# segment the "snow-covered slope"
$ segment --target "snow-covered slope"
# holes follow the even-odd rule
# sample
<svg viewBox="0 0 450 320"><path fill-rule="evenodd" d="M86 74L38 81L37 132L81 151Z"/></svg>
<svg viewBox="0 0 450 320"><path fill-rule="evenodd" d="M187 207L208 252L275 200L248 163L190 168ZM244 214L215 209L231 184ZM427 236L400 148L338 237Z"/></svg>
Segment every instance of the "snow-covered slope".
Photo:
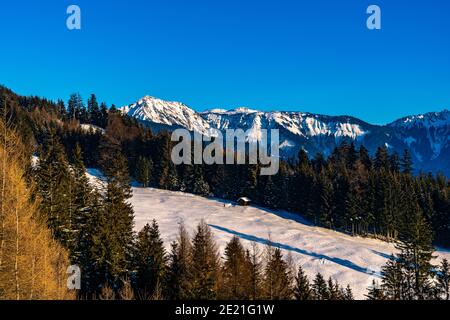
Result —
<svg viewBox="0 0 450 320"><path fill-rule="evenodd" d="M92 124L80 124L81 129L85 132L98 132L103 134L105 133L105 129L102 128Z"/></svg>
<svg viewBox="0 0 450 320"><path fill-rule="evenodd" d="M182 222L192 235L199 222L203 219L211 228L214 233L215 239L222 254L227 242L235 235L239 237L248 248L255 242L262 253L269 239L276 246L282 249L286 258L290 253L295 263L303 267L308 276L313 277L318 271L327 277L333 277L342 285L350 284L354 292L356 298L363 299L367 287L371 285L373 279L379 280L381 268L389 257L395 250L394 245L379 240L356 237L311 225L296 215L282 211L273 211L256 207L242 207L228 201L217 199L209 199L185 193L138 187L134 186L133 191L133 196L131 200L135 213L135 232L139 231L154 219L158 222L166 248L170 251L170 244L177 239L178 226ZM88 176L92 184L97 188L102 188L102 175L97 169L88 169ZM438 250L437 264L442 257L450 259L450 251Z"/></svg>
<svg viewBox="0 0 450 320"><path fill-rule="evenodd" d="M133 188L133 197L131 201L135 211L135 231L142 229L145 224L151 222L153 218L158 221L163 239L168 250L171 242L176 240L177 236L178 224L183 222L191 234L203 218L213 231L218 245L222 253L227 242L236 234L249 249L252 242L257 243L262 252L266 243L270 239L274 245L283 249L285 256L291 254L296 264L302 266L307 274L312 278L318 271L327 277L333 277L343 285L350 284L354 292L356 298L363 299L367 287L371 285L372 279L379 279L381 267L395 250L392 244L372 239L357 238L322 228L310 225L295 215L285 212L277 212L255 207L225 206L231 202L219 200L207 199L189 194L152 189ZM450 252L439 251L439 255L450 258Z"/></svg>
<svg viewBox="0 0 450 320"><path fill-rule="evenodd" d="M135 103L121 108L122 112L138 119L155 130L181 127L208 135L212 129L224 130L229 129L238 129L249 130L251 137L258 139L261 135L261 129L279 129L280 134L281 156L290 157L294 155L303 147L312 157L318 152L328 156L335 147L341 143L343 139L352 141L357 145L364 144L373 155L379 146L387 146L401 155L406 148L411 150L416 169L426 171L441 171L450 176L450 111L446 110L440 112L414 116L404 118L384 126L372 125L358 119L347 116L332 116L320 115L302 112L285 112L281 111L263 112L242 107L228 111L223 109L215 109L199 113L179 102L170 102L150 97L145 97Z"/></svg>

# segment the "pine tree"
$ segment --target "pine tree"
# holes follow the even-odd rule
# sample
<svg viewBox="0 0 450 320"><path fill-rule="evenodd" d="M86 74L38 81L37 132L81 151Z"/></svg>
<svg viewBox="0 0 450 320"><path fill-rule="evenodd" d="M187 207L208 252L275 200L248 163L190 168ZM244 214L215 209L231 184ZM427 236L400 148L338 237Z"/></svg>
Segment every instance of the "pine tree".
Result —
<svg viewBox="0 0 450 320"><path fill-rule="evenodd" d="M445 300L450 300L450 268L449 263L447 259L443 259L443 260L438 270L437 277L438 282L437 285L437 290L440 297Z"/></svg>
<svg viewBox="0 0 450 320"><path fill-rule="evenodd" d="M377 150L374 163L375 168L377 171L381 171L382 169L386 170L390 170L389 159L388 151L386 147L379 147Z"/></svg>
<svg viewBox="0 0 450 320"><path fill-rule="evenodd" d="M141 156L138 159L136 166L136 178L137 180L144 188L149 186L150 184L152 173L153 164L151 159Z"/></svg>
<svg viewBox="0 0 450 320"><path fill-rule="evenodd" d="M66 110L64 101L59 99L57 103L58 109L60 116L63 120L66 120L67 116L67 110Z"/></svg>
<svg viewBox="0 0 450 320"><path fill-rule="evenodd" d="M390 155L389 159L390 169L392 172L399 173L400 171L400 160L398 154L394 152L394 153Z"/></svg>
<svg viewBox="0 0 450 320"><path fill-rule="evenodd" d="M372 286L368 288L368 293L366 296L368 300L385 300L385 296L384 296L382 288L379 285L374 279L372 282Z"/></svg>
<svg viewBox="0 0 450 320"><path fill-rule="evenodd" d="M260 298L262 294L261 292L262 290L262 262L261 262L259 249L257 244L253 242L251 246L252 248L251 252L248 252L246 260L247 260L249 272L249 287L250 297L252 300L256 300Z"/></svg>
<svg viewBox="0 0 450 320"><path fill-rule="evenodd" d="M395 256L391 256L391 257L383 268L381 273L382 277L382 286L383 296L390 300L400 300L405 299L406 295L405 283L405 279L402 268L401 264L397 260Z"/></svg>
<svg viewBox="0 0 450 320"><path fill-rule="evenodd" d="M68 102L68 115L70 120L79 120L83 124L86 120L86 110L82 99L80 95L81 94L75 93L77 94L72 94Z"/></svg>
<svg viewBox="0 0 450 320"><path fill-rule="evenodd" d="M71 191L70 212L72 216L71 232L73 240L73 245L71 248L70 255L72 262L80 267L82 272L82 289L79 296L90 297L95 291L95 276L94 259L92 253L92 249L95 245L94 240L94 235L98 231L97 227L99 220L100 200L100 196L97 191L92 188L86 175L86 170L84 165L80 146L77 144L74 151L72 170L73 180Z"/></svg>
<svg viewBox="0 0 450 320"><path fill-rule="evenodd" d="M352 141L348 150L347 155L347 167L352 169L358 159L359 157L358 152L357 152L353 141Z"/></svg>
<svg viewBox="0 0 450 320"><path fill-rule="evenodd" d="M350 286L351 285L347 285L347 287L346 287L344 292L341 295L343 300L354 300L354 297L353 292Z"/></svg>
<svg viewBox="0 0 450 320"><path fill-rule="evenodd" d="M234 236L225 248L225 259L222 270L222 281L221 285L222 287L221 294L224 299L229 300L233 300L248 299L250 295L246 291L249 279L249 271L246 264L246 260L245 251L238 237Z"/></svg>
<svg viewBox="0 0 450 320"><path fill-rule="evenodd" d="M372 168L372 160L367 149L362 145L361 144L359 151L359 158L361 162L365 167L368 171L369 170Z"/></svg>
<svg viewBox="0 0 450 320"><path fill-rule="evenodd" d="M314 299L317 300L328 300L329 298L329 293L326 281L320 273L317 273L312 285L312 290L314 295Z"/></svg>
<svg viewBox="0 0 450 320"><path fill-rule="evenodd" d="M104 262L107 255L107 250L110 250L107 246L106 230L108 223L106 214L102 208L101 196L97 190L93 190L90 197L90 206L86 218L85 224L82 228L78 238L78 262L82 272L81 290L78 297L89 299L96 299L104 283L106 270Z"/></svg>
<svg viewBox="0 0 450 320"><path fill-rule="evenodd" d="M265 176L261 178L261 183L264 187L263 198L263 203L265 207L277 209L278 207L278 202L277 187L274 182L272 176Z"/></svg>
<svg viewBox="0 0 450 320"><path fill-rule="evenodd" d="M169 167L167 179L167 188L168 190L177 191L180 189L180 183L176 167L174 163L170 161L169 163ZM208 194L209 196L209 191Z"/></svg>
<svg viewBox="0 0 450 320"><path fill-rule="evenodd" d="M292 295L292 285L289 280L288 268L287 264L283 259L281 251L278 247L272 250L272 254L269 253L268 257L268 261L265 270L265 274L264 278L267 298L271 300L286 300L291 299Z"/></svg>
<svg viewBox="0 0 450 320"><path fill-rule="evenodd" d="M298 271L298 273L295 279L294 295L297 300L310 300L312 297L312 295L309 281L303 270L301 266L299 266Z"/></svg>
<svg viewBox="0 0 450 320"><path fill-rule="evenodd" d="M194 180L193 193L204 196L208 196L210 194L210 190L209 186L205 180L203 176L202 169L200 165L195 165L194 168Z"/></svg>
<svg viewBox="0 0 450 320"><path fill-rule="evenodd" d="M169 300L184 300L192 298L192 263L193 265L192 256L192 245L190 241L189 236L182 223L179 228L179 233L177 242L173 243L167 272L165 288L166 295Z"/></svg>
<svg viewBox="0 0 450 320"><path fill-rule="evenodd" d="M343 299L342 298L342 293L338 283L337 282L333 282L333 279L330 277L328 280L327 284L328 288L327 287L328 293L327 292L328 298L328 300L332 300L334 301Z"/></svg>
<svg viewBox="0 0 450 320"><path fill-rule="evenodd" d="M401 160L401 164L402 172L405 174L412 174L413 170L413 166L411 156L407 148L406 150L405 148L403 156Z"/></svg>
<svg viewBox="0 0 450 320"><path fill-rule="evenodd" d="M408 293L408 298L425 299L430 293L430 277L432 273L432 266L430 262L433 257L432 233L430 227L424 217L422 211L418 205L410 198L412 194L405 195L404 212L401 223L400 223L397 248L399 249L398 260L401 265L406 276Z"/></svg>
<svg viewBox="0 0 450 320"><path fill-rule="evenodd" d="M197 226L197 231L193 239L193 252L192 254L193 264L192 268L193 272L193 282L192 284L193 298L199 300L212 299L216 298L219 275L219 258L215 243L210 229L206 223L203 221Z"/></svg>
<svg viewBox="0 0 450 320"><path fill-rule="evenodd" d="M163 243L160 236L159 228L157 223L154 219L151 226L148 224L138 233L136 246L136 250L137 286L139 290L141 298L146 299L153 296L157 287L163 284L166 270L166 254Z"/></svg>
<svg viewBox="0 0 450 320"><path fill-rule="evenodd" d="M319 215L318 221L320 224L329 228L333 228L333 187L331 182L327 177L325 173L320 173L317 183L317 195L318 201L316 205L312 210L316 210Z"/></svg>
<svg viewBox="0 0 450 320"><path fill-rule="evenodd" d="M103 255L97 263L100 267L101 272L105 277L104 282L109 283L116 291L120 286L120 279L126 277L130 271L133 241L133 234L134 214L132 206L128 201L131 197L131 191L130 182L126 160L120 152L111 155L111 159L108 166L103 171L106 175L106 189L103 194L102 205L102 211L101 230L97 237L103 248L100 250Z"/></svg>
<svg viewBox="0 0 450 320"><path fill-rule="evenodd" d="M40 212L46 220L56 239L58 239L62 244L68 248L73 249L72 225L74 217L72 213L74 200L73 197L73 180L63 148L54 131L50 131L47 136L43 146L40 151L40 157L37 165L35 168L35 176L37 184L37 190L41 199L40 208Z"/></svg>
<svg viewBox="0 0 450 320"><path fill-rule="evenodd" d="M157 142L156 149L155 158L153 158L154 162L154 181L156 185L160 188L167 189L167 183L169 167L169 162L171 162L170 145L170 137L168 133L164 132L159 136L157 138Z"/></svg>
<svg viewBox="0 0 450 320"><path fill-rule="evenodd" d="M97 123L94 123L94 124L99 126L102 128L106 128L108 123L108 109L106 104L105 103L101 103L100 108L99 118Z"/></svg>
<svg viewBox="0 0 450 320"><path fill-rule="evenodd" d="M95 94L93 94L89 97L88 101L87 114L87 119L89 123L93 124L98 126L100 123L100 119L101 117L100 112L100 108Z"/></svg>
<svg viewBox="0 0 450 320"><path fill-rule="evenodd" d="M244 165L244 172L243 179L244 179L242 195L243 195L252 199L256 198L256 191L258 179L258 166L249 164L250 165Z"/></svg>

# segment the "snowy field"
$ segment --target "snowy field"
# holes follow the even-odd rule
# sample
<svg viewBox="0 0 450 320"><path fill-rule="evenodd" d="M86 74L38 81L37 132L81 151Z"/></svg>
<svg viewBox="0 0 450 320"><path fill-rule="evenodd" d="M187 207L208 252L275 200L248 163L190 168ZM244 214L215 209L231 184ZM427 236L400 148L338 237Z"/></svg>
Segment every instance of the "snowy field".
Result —
<svg viewBox="0 0 450 320"><path fill-rule="evenodd" d="M189 194L161 190L157 189L133 187L133 197L131 201L135 211L135 230L139 232L146 223L150 223L154 218L158 222L163 239L168 250L171 242L176 240L179 223L183 222L188 230L192 235L198 223L203 219L211 228L215 236L216 241L222 253L227 242L235 235L241 238L245 246L249 248L252 242L259 244L262 251L269 238L275 246L280 247L286 256L290 252L297 265L300 264L311 279L319 271L326 277L330 276L337 280L343 286L350 285L356 298L362 299L373 279L379 279L381 268L389 257L395 250L392 244L373 239L369 239L349 236L345 234L310 225L297 216L286 212L271 211L266 209L254 207L241 207L227 201L216 199L208 199ZM450 259L450 251L439 250L438 255ZM89 171L97 176L98 172Z"/></svg>

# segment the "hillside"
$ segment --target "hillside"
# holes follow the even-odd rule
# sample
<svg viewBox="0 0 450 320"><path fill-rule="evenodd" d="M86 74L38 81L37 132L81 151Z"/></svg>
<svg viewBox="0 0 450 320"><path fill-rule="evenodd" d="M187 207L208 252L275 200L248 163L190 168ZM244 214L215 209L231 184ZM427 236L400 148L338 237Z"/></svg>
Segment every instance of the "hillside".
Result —
<svg viewBox="0 0 450 320"><path fill-rule="evenodd" d="M208 199L179 192L173 192L149 188L145 189L134 187L132 202L135 212L135 231L139 230L153 219L157 219L167 249L177 236L177 225L182 221L191 233L202 218L213 230L218 246L222 250L233 235L239 236L248 247L254 242L261 246L261 251L269 239L286 254L291 253L296 264L301 264L307 274L312 277L319 271L326 277L332 276L343 285L350 284L354 292L356 298L363 299L367 288L372 283L372 279L379 279L381 268L389 257L395 250L393 245L379 240L356 237L310 225L296 215L254 207L223 206L231 202L215 199ZM439 256L450 258L450 251L439 250Z"/></svg>
<svg viewBox="0 0 450 320"><path fill-rule="evenodd" d="M227 242L235 235L241 239L246 246L250 248L252 242L257 243L262 253L269 239L276 246L282 249L285 255L291 254L293 259L297 265L301 264L308 276L313 277L318 271L326 277L333 277L341 284L351 286L356 298L363 299L367 289L371 284L373 279L379 280L381 268L395 250L394 245L380 240L356 237L312 225L298 216L284 211L274 211L256 207L241 207L232 202L219 199L211 199L180 192L174 192L151 188L142 188L134 186L133 191L133 196L131 200L135 213L135 231L141 230L145 225L156 218L167 250L171 249L169 244L177 239L178 225L182 222L191 234L202 218L210 226L215 236L216 241L222 253ZM101 187L101 175L98 170L88 169L91 183ZM439 260L443 257L450 259L450 251L438 249Z"/></svg>

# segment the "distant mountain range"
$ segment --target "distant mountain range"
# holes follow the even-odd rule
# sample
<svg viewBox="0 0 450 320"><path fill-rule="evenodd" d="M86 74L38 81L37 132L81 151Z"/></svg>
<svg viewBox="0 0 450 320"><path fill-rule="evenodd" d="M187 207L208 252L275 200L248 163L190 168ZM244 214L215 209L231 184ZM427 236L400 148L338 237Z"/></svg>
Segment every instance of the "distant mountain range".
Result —
<svg viewBox="0 0 450 320"><path fill-rule="evenodd" d="M164 129L184 128L206 134L212 129L224 130L229 129L237 129L250 130L252 136L258 137L261 129L279 129L282 157L294 156L302 147L311 156L320 153L328 155L345 139L353 142L358 146L362 144L373 154L379 146L386 146L390 152L396 151L401 155L405 149L410 149L417 171L432 172L441 172L450 177L450 110L405 117L383 126L371 124L350 116L331 116L300 112L289 112L279 111L265 112L243 108L228 110L216 109L203 112L198 112L179 102L171 102L147 96L134 103L120 108L123 113L135 118L156 131Z"/></svg>

